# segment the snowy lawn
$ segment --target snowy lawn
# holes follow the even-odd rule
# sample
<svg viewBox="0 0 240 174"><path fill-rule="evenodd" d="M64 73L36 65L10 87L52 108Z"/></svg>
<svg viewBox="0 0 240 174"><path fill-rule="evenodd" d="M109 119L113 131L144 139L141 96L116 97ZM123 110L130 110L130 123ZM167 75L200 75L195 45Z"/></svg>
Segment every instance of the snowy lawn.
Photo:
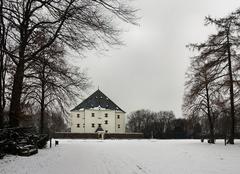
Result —
<svg viewBox="0 0 240 174"><path fill-rule="evenodd" d="M60 140L60 145L51 149L40 150L38 154L30 157L5 156L3 160L0 160L0 174L96 174L179 174L238 174L240 171L240 141L236 141L236 145L230 145L224 146L223 140L218 140L214 146L207 143L201 143L200 140L102 140Z"/></svg>

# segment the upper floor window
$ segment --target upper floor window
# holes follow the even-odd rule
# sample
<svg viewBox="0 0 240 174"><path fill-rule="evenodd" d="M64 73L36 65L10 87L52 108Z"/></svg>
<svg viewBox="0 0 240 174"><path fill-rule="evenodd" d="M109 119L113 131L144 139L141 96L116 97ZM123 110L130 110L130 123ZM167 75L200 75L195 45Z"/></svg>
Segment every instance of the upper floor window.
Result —
<svg viewBox="0 0 240 174"><path fill-rule="evenodd" d="M108 120L105 120L105 124L108 124Z"/></svg>
<svg viewBox="0 0 240 174"><path fill-rule="evenodd" d="M93 129L95 126L95 124L93 122L92 125Z"/></svg>
<svg viewBox="0 0 240 174"><path fill-rule="evenodd" d="M120 119L120 115L117 115L117 119Z"/></svg>
<svg viewBox="0 0 240 174"><path fill-rule="evenodd" d="M105 113L105 117L108 117L108 115L109 114Z"/></svg>
<svg viewBox="0 0 240 174"><path fill-rule="evenodd" d="M101 127L101 124L98 124L98 127Z"/></svg>
<svg viewBox="0 0 240 174"><path fill-rule="evenodd" d="M95 113L92 113L92 117L96 116L95 115Z"/></svg>
<svg viewBox="0 0 240 174"><path fill-rule="evenodd" d="M77 114L77 118L80 118L80 114Z"/></svg>
<svg viewBox="0 0 240 174"><path fill-rule="evenodd" d="M118 124L118 128L120 128L120 124Z"/></svg>
<svg viewBox="0 0 240 174"><path fill-rule="evenodd" d="M80 126L80 124L77 124L78 129Z"/></svg>

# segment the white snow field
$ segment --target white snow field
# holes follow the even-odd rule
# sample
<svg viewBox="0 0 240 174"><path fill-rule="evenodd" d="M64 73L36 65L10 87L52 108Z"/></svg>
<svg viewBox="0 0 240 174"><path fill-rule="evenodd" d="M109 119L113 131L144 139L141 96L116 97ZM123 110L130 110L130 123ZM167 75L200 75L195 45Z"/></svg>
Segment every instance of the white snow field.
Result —
<svg viewBox="0 0 240 174"><path fill-rule="evenodd" d="M39 150L39 153L30 157L22 157L9 155L0 160L0 174L240 174L240 141L237 141L235 145L230 145L224 146L223 140L218 140L214 146L207 143L201 143L200 140L59 140L60 144L56 147Z"/></svg>

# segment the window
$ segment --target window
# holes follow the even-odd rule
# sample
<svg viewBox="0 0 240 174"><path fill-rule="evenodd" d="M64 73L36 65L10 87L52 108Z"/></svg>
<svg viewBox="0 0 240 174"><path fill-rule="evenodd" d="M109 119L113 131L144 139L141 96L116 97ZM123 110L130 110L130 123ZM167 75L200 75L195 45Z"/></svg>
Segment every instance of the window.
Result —
<svg viewBox="0 0 240 174"><path fill-rule="evenodd" d="M101 127L101 124L98 124L98 127Z"/></svg>
<svg viewBox="0 0 240 174"><path fill-rule="evenodd" d="M105 117L108 117L108 115L109 114L105 113Z"/></svg>
<svg viewBox="0 0 240 174"><path fill-rule="evenodd" d="M105 133L108 133L108 130L105 130Z"/></svg>
<svg viewBox="0 0 240 174"><path fill-rule="evenodd" d="M77 114L77 118L80 118L80 114Z"/></svg>
<svg viewBox="0 0 240 174"><path fill-rule="evenodd" d="M80 124L77 124L77 127L80 128Z"/></svg>
<svg viewBox="0 0 240 174"><path fill-rule="evenodd" d="M93 129L95 126L95 124L93 122L92 125Z"/></svg>
<svg viewBox="0 0 240 174"><path fill-rule="evenodd" d="M117 115L117 119L120 119L120 115Z"/></svg>
<svg viewBox="0 0 240 174"><path fill-rule="evenodd" d="M85 123L83 123L83 128L85 128Z"/></svg>
<svg viewBox="0 0 240 174"><path fill-rule="evenodd" d="M105 124L108 124L108 120L105 120Z"/></svg>
<svg viewBox="0 0 240 174"><path fill-rule="evenodd" d="M118 124L118 128L120 128L120 124Z"/></svg>
<svg viewBox="0 0 240 174"><path fill-rule="evenodd" d="M96 114L92 113L92 117L96 116L94 115Z"/></svg>

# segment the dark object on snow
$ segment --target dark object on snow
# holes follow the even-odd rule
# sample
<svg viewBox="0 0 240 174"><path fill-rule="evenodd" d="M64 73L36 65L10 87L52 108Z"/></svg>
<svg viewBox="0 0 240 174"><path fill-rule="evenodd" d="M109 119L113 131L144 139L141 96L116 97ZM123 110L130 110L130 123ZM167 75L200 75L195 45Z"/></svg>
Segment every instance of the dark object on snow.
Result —
<svg viewBox="0 0 240 174"><path fill-rule="evenodd" d="M55 146L58 145L59 145L59 141L55 140Z"/></svg>
<svg viewBox="0 0 240 174"><path fill-rule="evenodd" d="M24 156L29 156L38 153L38 148L42 148L46 146L48 139L48 135L46 134L37 134L37 130L31 127L29 128L22 128L16 127L18 128L7 128L0 130L0 158L1 158L6 154L10 154Z"/></svg>
<svg viewBox="0 0 240 174"><path fill-rule="evenodd" d="M204 139L207 139L207 142L210 144L215 144L215 139L211 139L210 137L212 137L208 134L203 133L202 135L201 133L201 142L204 142Z"/></svg>
<svg viewBox="0 0 240 174"><path fill-rule="evenodd" d="M208 139L208 143L211 144L215 144L215 140Z"/></svg>
<svg viewBox="0 0 240 174"><path fill-rule="evenodd" d="M5 155L6 153L4 151L4 147L6 140L2 140L1 142L0 140L0 159L2 159Z"/></svg>
<svg viewBox="0 0 240 174"><path fill-rule="evenodd" d="M17 152L18 150L17 154L20 156L30 156L34 154L38 153L38 148L34 145L18 145L17 148Z"/></svg>
<svg viewBox="0 0 240 174"><path fill-rule="evenodd" d="M38 148L41 149L45 147L46 147L47 143L48 139L49 141L49 136L46 134L43 134L39 135L39 137L37 143Z"/></svg>
<svg viewBox="0 0 240 174"><path fill-rule="evenodd" d="M227 138L226 140L226 144L232 144L230 142L230 138Z"/></svg>
<svg viewBox="0 0 240 174"><path fill-rule="evenodd" d="M0 159L4 159L2 158L6 155L5 154L4 152L0 152Z"/></svg>
<svg viewBox="0 0 240 174"><path fill-rule="evenodd" d="M231 144L230 141L230 136L229 135L225 135L224 138L225 147L227 144Z"/></svg>
<svg viewBox="0 0 240 174"><path fill-rule="evenodd" d="M227 136L225 134L224 139L224 143L226 147L227 141Z"/></svg>

